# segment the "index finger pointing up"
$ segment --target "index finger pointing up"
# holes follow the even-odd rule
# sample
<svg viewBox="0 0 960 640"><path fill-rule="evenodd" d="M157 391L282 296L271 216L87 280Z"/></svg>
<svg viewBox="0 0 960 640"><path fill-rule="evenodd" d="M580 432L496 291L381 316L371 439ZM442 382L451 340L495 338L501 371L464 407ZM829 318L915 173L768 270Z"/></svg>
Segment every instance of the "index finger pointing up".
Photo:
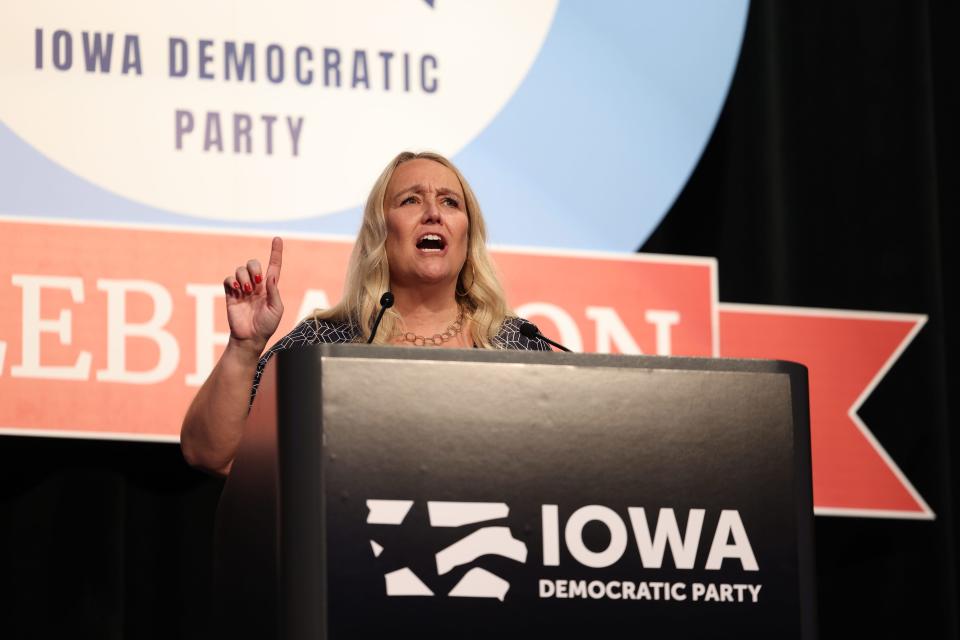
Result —
<svg viewBox="0 0 960 640"><path fill-rule="evenodd" d="M266 274L268 279L273 276L277 281L279 280L282 263L282 259L283 243L281 237L273 237L271 251Z"/></svg>

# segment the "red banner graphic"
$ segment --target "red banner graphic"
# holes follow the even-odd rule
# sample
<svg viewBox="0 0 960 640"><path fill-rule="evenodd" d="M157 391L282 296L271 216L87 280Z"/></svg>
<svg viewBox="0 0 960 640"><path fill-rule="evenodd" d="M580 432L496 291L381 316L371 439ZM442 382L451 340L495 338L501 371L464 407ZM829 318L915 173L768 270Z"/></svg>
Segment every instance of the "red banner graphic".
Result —
<svg viewBox="0 0 960 640"><path fill-rule="evenodd" d="M221 281L250 257L266 260L270 239L263 234L42 222L0 218L0 237L12 275L0 282L0 370L5 400L0 405L0 433L15 434L176 441L184 411L228 338ZM719 305L717 298L717 262L711 258L509 249L493 251L513 309L576 351L669 355L753 357L795 360L808 366L810 374L814 499L819 514L930 518L933 513L856 414L856 410L923 325L924 316ZM287 311L279 336L312 310L338 299L351 246L350 240L285 235L284 267L280 285Z"/></svg>
<svg viewBox="0 0 960 640"><path fill-rule="evenodd" d="M815 510L820 515L856 515L882 517L932 518L934 514L856 413L858 409L925 323L927 317L919 315L746 305L722 304L720 309L721 355L727 357L772 358L802 362L809 370L811 438Z"/></svg>

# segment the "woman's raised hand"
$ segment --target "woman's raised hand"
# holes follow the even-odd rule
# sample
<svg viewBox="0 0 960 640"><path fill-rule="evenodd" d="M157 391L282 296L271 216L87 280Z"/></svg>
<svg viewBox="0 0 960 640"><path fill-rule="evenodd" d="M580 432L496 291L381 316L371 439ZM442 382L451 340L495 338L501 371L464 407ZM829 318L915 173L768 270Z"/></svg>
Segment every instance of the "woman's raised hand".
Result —
<svg viewBox="0 0 960 640"><path fill-rule="evenodd" d="M278 327L283 313L283 306L280 296L278 286L282 263L283 244L281 238L274 237L269 261L265 274L262 270L260 262L254 259L250 260L225 279L223 283L226 295L227 314L231 341L235 341L254 350L259 354Z"/></svg>

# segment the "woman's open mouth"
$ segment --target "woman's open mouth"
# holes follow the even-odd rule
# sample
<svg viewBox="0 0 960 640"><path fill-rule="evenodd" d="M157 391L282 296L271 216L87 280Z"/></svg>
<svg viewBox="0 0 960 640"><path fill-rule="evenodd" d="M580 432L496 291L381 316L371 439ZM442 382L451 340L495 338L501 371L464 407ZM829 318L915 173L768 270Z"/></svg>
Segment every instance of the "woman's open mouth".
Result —
<svg viewBox="0 0 960 640"><path fill-rule="evenodd" d="M430 233L420 236L416 244L417 249L424 253L431 253L436 254L443 253L447 246L445 239L441 235Z"/></svg>

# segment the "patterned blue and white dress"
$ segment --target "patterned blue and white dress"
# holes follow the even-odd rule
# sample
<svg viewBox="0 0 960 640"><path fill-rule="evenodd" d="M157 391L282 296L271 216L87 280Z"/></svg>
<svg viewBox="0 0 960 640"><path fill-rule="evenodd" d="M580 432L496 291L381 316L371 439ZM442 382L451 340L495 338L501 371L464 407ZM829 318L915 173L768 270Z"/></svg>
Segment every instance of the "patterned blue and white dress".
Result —
<svg viewBox="0 0 960 640"><path fill-rule="evenodd" d="M299 324L289 333L272 346L260 360L255 374L251 394L251 404L256 393L262 372L270 358L279 351L321 344L338 344L362 342L362 336L357 326L349 322L337 322L326 320L305 320ZM548 344L538 338L530 339L520 333L520 327L525 320L515 317L508 317L504 321L493 341L494 348L500 349L544 351L552 351Z"/></svg>

